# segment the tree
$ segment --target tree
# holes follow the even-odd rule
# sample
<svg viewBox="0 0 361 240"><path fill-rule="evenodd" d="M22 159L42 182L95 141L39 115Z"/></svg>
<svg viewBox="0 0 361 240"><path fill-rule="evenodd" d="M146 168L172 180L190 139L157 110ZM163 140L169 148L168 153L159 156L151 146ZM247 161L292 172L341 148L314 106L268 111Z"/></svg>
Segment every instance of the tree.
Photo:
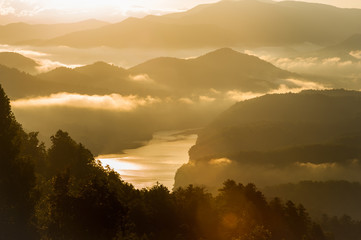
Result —
<svg viewBox="0 0 361 240"><path fill-rule="evenodd" d="M10 101L0 85L0 177L0 239L31 239L36 237L35 231L31 223L31 219L34 212L34 193L35 181L34 164L27 158L21 156L21 138L20 136L23 132L21 125L17 123L10 107Z"/></svg>
<svg viewBox="0 0 361 240"><path fill-rule="evenodd" d="M217 229L218 219L218 215L214 205L214 202L211 194L207 193L205 189L201 187L197 187L190 185L186 188L178 188L173 194L176 203L176 213L179 219L179 230L178 230L181 234L180 239L219 239L214 229Z"/></svg>

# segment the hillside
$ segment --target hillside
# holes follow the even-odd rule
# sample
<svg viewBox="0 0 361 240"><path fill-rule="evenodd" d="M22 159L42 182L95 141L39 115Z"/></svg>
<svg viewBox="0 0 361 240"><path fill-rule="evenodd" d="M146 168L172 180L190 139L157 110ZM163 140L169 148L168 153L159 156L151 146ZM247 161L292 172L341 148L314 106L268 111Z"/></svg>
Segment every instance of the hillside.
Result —
<svg viewBox="0 0 361 240"><path fill-rule="evenodd" d="M7 93L10 99L14 99L47 94L57 90L55 89L60 89L60 85L46 82L26 73L20 71L14 68L10 68L0 65L0 83Z"/></svg>
<svg viewBox="0 0 361 240"><path fill-rule="evenodd" d="M92 77L110 78L116 76L120 78L124 78L128 76L128 74L126 70L122 68L99 61L100 62L95 62L94 64L88 65L81 67L76 68L75 71Z"/></svg>
<svg viewBox="0 0 361 240"><path fill-rule="evenodd" d="M190 162L177 171L175 187L190 183L204 184L213 187L230 177L243 182L253 182L263 186L305 180L320 180L340 179L354 181L361 180L359 176L360 165L357 159L361 159L361 147L359 139L361 139L360 109L361 103L361 93L356 91L334 90L327 91L304 91L298 94L284 94L268 95L238 103L223 113L212 123L200 132L196 145L189 150ZM213 173L213 178L205 176L201 172Z"/></svg>
<svg viewBox="0 0 361 240"><path fill-rule="evenodd" d="M32 59L23 56L23 55L13 52L0 52L0 64L7 67L11 68L15 68L21 71L23 71L32 74L36 73L37 71L36 67L40 66L37 62Z"/></svg>
<svg viewBox="0 0 361 240"><path fill-rule="evenodd" d="M208 24L196 24L186 25L181 23L175 24L163 23L134 18L128 18L125 21L100 28L87 31L81 31L72 33L43 42L38 43L42 45L63 45L81 48L100 46L106 46L120 48L141 47L139 48L158 47L183 47L181 48L196 47L219 46L236 43L232 33L220 27Z"/></svg>
<svg viewBox="0 0 361 240"><path fill-rule="evenodd" d="M360 60L361 56L360 57L361 45L361 34L355 34L340 42L340 43L324 48L316 54L330 57L334 57L336 56L341 58L344 59L356 61Z"/></svg>
<svg viewBox="0 0 361 240"><path fill-rule="evenodd" d="M278 89L282 84L291 88L296 86L292 83L286 80L290 78L302 79L301 76L282 70L267 62L256 57L240 53L229 48L222 48L193 59L181 59L165 57L153 59L128 69L124 69L119 67L102 62L97 62L93 64L73 69L61 67L46 73L39 74L37 77L47 82L67 84L74 86L74 89L67 90L73 93L76 89L82 93L100 94L109 93L167 96L171 94L182 97L207 91L212 88L218 91L228 91L236 89L242 91L266 92L272 89ZM86 88L92 90L91 92L86 92Z"/></svg>
<svg viewBox="0 0 361 240"><path fill-rule="evenodd" d="M87 30L102 27L107 25L108 23L96 20L89 20L73 23L51 24L29 24L20 22L18 23L13 23L5 25L0 25L0 43L5 44L20 44L25 41L42 40L53 38L73 32Z"/></svg>
<svg viewBox="0 0 361 240"><path fill-rule="evenodd" d="M228 48L222 48L193 59L159 58L148 61L129 69L132 74L147 74L159 84L168 85L176 89L196 90L213 88L219 90L226 90L239 89L243 91L254 91L261 92L276 88L283 82L282 80L293 77L298 77L294 74L277 68L271 64L256 57L240 53Z"/></svg>
<svg viewBox="0 0 361 240"><path fill-rule="evenodd" d="M73 69L62 67L58 68L46 73L39 74L37 77L45 81L62 84L65 84L69 87L64 91L70 92L74 92L88 94L106 94L117 93L127 95L135 94L136 95L148 95L150 94L161 95L165 93L161 88L154 84L145 82L132 80L130 73L125 69L102 62L96 62L96 63Z"/></svg>
<svg viewBox="0 0 361 240"><path fill-rule="evenodd" d="M80 84L71 82L77 79L71 74L66 76L71 77L69 81L49 81L50 78L42 78L37 76L33 76L24 72L22 72L14 68L9 68L0 64L0 83L7 92L8 95L11 100L22 98L34 97L39 96L49 95L53 93L66 92L76 92L82 94L94 94L102 91L91 86ZM49 73L50 76L54 76L54 73ZM63 71L63 69L59 71Z"/></svg>
<svg viewBox="0 0 361 240"><path fill-rule="evenodd" d="M51 45L65 45L75 47L83 47L106 46L121 48L131 47L154 48L160 47L165 48L203 47L246 46L273 46L297 44L308 42L324 45L334 44L356 33L360 33L361 25L361 9L343 9L321 4L287 1L280 2L249 0L242 1L222 1L212 4L201 5L185 12L170 14L163 16L149 16L142 19L131 18L122 22L91 30L72 33L52 39L40 44Z"/></svg>

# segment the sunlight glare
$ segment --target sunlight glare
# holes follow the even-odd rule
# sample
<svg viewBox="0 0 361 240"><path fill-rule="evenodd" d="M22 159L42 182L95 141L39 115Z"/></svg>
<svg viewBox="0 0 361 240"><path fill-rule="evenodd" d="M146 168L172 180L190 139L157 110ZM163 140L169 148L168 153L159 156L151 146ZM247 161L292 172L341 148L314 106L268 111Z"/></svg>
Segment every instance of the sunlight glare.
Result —
<svg viewBox="0 0 361 240"><path fill-rule="evenodd" d="M100 161L104 167L109 166L110 166L115 169L118 173L123 174L124 174L128 171L136 171L143 170L144 167L139 164L132 162L131 163L131 158L127 157L113 157L111 155L107 155L103 156L100 156L96 159Z"/></svg>
<svg viewBox="0 0 361 240"><path fill-rule="evenodd" d="M46 6L52 9L58 9L77 10L92 9L109 7L113 7L123 9L127 9L131 7L133 5L134 1L124 0L120 1L114 0L98 1L100 0L79 0L75 1L69 0L40 0L42 5Z"/></svg>

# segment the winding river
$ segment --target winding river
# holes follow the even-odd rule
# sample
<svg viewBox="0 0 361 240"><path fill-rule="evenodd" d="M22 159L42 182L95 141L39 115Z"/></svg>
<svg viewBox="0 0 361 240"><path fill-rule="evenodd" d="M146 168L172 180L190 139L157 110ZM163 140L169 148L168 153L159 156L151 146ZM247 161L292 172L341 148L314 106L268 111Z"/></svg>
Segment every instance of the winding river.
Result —
<svg viewBox="0 0 361 240"><path fill-rule="evenodd" d="M119 154L101 155L96 158L101 161L104 166L108 165L120 174L122 179L133 184L137 188L144 188L151 187L157 183L157 182L164 185L170 189L173 188L175 172L180 166L188 161L188 151L192 145L194 145L196 141L197 135L193 134L190 135L183 131L164 131L155 133L152 140L146 145L136 149L125 150L123 154Z"/></svg>

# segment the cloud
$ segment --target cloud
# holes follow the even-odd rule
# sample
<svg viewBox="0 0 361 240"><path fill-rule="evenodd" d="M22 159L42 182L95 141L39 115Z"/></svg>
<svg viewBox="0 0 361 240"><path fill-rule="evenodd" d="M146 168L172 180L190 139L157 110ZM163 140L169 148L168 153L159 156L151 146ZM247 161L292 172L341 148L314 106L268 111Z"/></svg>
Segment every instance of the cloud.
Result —
<svg viewBox="0 0 361 240"><path fill-rule="evenodd" d="M232 161L230 159L226 158L221 158L217 159L213 159L209 161L209 164L212 165L227 165L232 163Z"/></svg>
<svg viewBox="0 0 361 240"><path fill-rule="evenodd" d="M266 94L273 94L292 93L296 93L300 92L304 90L314 89L315 90L319 90L328 89L322 84L318 83L309 81L294 79L285 79L283 84L280 84L279 88L271 90L265 93L248 92L244 92L237 90L232 90L227 92L226 95L227 98L233 101L242 101L254 98L259 97Z"/></svg>
<svg viewBox="0 0 361 240"><path fill-rule="evenodd" d="M196 162L190 162L182 166L177 172L176 181L183 186L190 184L206 186L211 190L219 189L224 181L228 179L232 179L238 182L245 183L255 183L257 186L262 187L306 180L319 181L338 180L357 181L361 180L360 173L361 167L360 162L352 161L347 164L339 164L334 162L318 164L312 163L291 163L290 165L282 167L272 164L243 163L233 160L228 162L226 158L221 158L220 163L222 164L217 164L218 159L207 162L202 161ZM226 165L222 162L225 161Z"/></svg>
<svg viewBox="0 0 361 240"><path fill-rule="evenodd" d="M17 47L6 45L1 45L0 43L0 52L13 52L18 53L26 57L32 58L35 57L43 57L48 55L48 54L36 51L26 49L22 49Z"/></svg>
<svg viewBox="0 0 361 240"><path fill-rule="evenodd" d="M216 94L217 95L221 93L221 91L219 91L213 88L211 88L210 91L212 94Z"/></svg>
<svg viewBox="0 0 361 240"><path fill-rule="evenodd" d="M141 98L137 96L132 95L128 96L123 96L118 94L102 95L84 95L72 93L59 93L55 94L52 94L49 96L32 98L28 99L22 99L16 100L11 102L12 107L17 108L28 108L51 107L55 107L57 106L62 107L81 108L103 110L115 111L119 111L123 112L132 111L139 107L153 104L159 102L160 100L149 96L145 98Z"/></svg>
<svg viewBox="0 0 361 240"><path fill-rule="evenodd" d="M314 170L323 170L332 169L337 167L337 164L335 163L327 163L317 164L309 162L304 163L300 163L299 162L295 163L296 166L303 167L307 169Z"/></svg>
<svg viewBox="0 0 361 240"><path fill-rule="evenodd" d="M46 9L46 7L41 5L39 1L32 0L26 1L7 0L3 0L0 4L0 15L10 15L8 14L14 15L19 17L23 17L34 16L38 14Z"/></svg>
<svg viewBox="0 0 361 240"><path fill-rule="evenodd" d="M325 85L319 83L308 81L299 80L295 79L287 79L283 81L285 81L295 86L296 87L289 87L289 84L281 84L279 88L274 90L269 91L268 94L273 94L292 93L298 93L304 90L310 90L308 89L319 90L323 90L328 88L324 86Z"/></svg>
<svg viewBox="0 0 361 240"><path fill-rule="evenodd" d="M84 66L82 65L68 65L57 61L53 61L49 59L37 59L36 62L40 65L36 68L39 74L40 73L48 72L55 69L59 67L74 68Z"/></svg>
<svg viewBox="0 0 361 240"><path fill-rule="evenodd" d="M132 81L139 82L152 83L155 81L151 78L150 78L148 74L140 74L136 75L129 75L129 77Z"/></svg>
<svg viewBox="0 0 361 240"><path fill-rule="evenodd" d="M231 90L233 91L229 91L225 94L229 97L228 98L234 101L242 101L250 99L263 95L265 94L260 93L248 92L244 92L236 90Z"/></svg>
<svg viewBox="0 0 361 240"><path fill-rule="evenodd" d="M0 5L0 15L4 15L5 16L10 14L14 14L15 12L15 11L14 7L10 6L5 2L1 2Z"/></svg>
<svg viewBox="0 0 361 240"><path fill-rule="evenodd" d="M348 54L353 57L355 57L353 61L347 59L343 59L337 56L329 57L311 56L313 57L292 57L294 58L279 56L280 53L274 52L270 53L258 51L245 50L244 52L250 55L256 56L264 60L269 62L282 69L302 74L313 75L317 75L329 77L338 77L361 78L361 51L353 51Z"/></svg>
<svg viewBox="0 0 361 240"><path fill-rule="evenodd" d="M179 102L187 104L193 104L194 103L193 100L189 99L191 98L187 98L183 97L185 98L181 98L180 97Z"/></svg>
<svg viewBox="0 0 361 240"><path fill-rule="evenodd" d="M214 98L207 96L199 96L199 100L202 102L213 102L217 99L215 98Z"/></svg>
<svg viewBox="0 0 361 240"><path fill-rule="evenodd" d="M75 68L79 67L84 65L78 64L65 64L61 62L57 61L49 60L50 54L38 51L26 49L23 49L18 47L6 45L0 45L0 52L12 52L20 54L28 58L30 58L34 60L38 65L36 68L37 72L35 73L40 73L47 72L59 67Z"/></svg>
<svg viewBox="0 0 361 240"><path fill-rule="evenodd" d="M353 75L361 70L361 62L359 61L353 62L349 60L345 61L338 57L322 58L313 57L311 58L297 58L293 59L287 58L271 59L267 59L272 63L278 67L289 71L301 73L312 74L327 76L349 76ZM361 56L354 52L354 56Z"/></svg>
<svg viewBox="0 0 361 240"><path fill-rule="evenodd" d="M361 60L361 51L359 50L357 51L352 51L348 54L355 58Z"/></svg>

